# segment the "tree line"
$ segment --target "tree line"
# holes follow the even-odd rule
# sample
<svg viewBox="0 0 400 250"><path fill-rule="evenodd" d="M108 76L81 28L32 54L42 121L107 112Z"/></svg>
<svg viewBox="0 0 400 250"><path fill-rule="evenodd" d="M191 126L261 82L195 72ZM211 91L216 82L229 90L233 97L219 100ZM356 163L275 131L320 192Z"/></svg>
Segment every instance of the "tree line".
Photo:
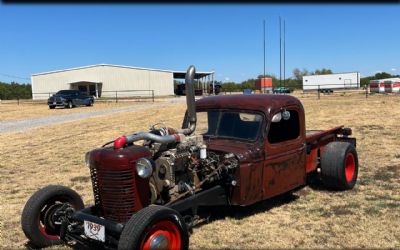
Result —
<svg viewBox="0 0 400 250"><path fill-rule="evenodd" d="M14 82L8 83L0 82L0 100L22 99L31 99L32 97L32 91L31 84L22 84Z"/></svg>

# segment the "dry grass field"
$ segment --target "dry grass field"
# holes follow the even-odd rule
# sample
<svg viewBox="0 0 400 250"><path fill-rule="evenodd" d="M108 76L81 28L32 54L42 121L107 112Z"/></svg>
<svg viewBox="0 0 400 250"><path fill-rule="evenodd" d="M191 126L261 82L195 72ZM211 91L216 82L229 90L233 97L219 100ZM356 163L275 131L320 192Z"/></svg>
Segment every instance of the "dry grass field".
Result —
<svg viewBox="0 0 400 250"><path fill-rule="evenodd" d="M196 227L190 239L192 249L307 248L400 248L400 107L400 96L371 96L367 99L359 94L323 96L318 100L314 97L301 98L306 111L307 129L325 129L342 124L353 128L353 135L358 138L357 145L360 165L359 180L354 190L343 192L331 192L312 187L306 187L290 195L276 198L241 209L225 209L216 216L212 217L210 222ZM26 240L20 227L20 217L24 204L31 194L41 187L50 184L61 184L71 187L81 194L86 204L91 204L93 200L88 169L84 166L84 153L123 134L147 130L149 125L161 121L173 127L179 127L185 110L185 104L177 104L172 106L127 112L124 116L117 114L75 121L68 124L71 129L67 130L65 124L38 128L25 133L0 134L0 247L5 248L24 248ZM1 118L7 117L7 112L0 106Z"/></svg>

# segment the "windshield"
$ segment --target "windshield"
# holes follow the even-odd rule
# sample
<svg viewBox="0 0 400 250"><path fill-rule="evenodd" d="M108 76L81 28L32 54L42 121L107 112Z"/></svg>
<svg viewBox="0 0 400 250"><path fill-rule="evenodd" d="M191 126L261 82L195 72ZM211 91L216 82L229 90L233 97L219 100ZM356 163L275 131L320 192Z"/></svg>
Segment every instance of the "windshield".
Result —
<svg viewBox="0 0 400 250"><path fill-rule="evenodd" d="M198 112L197 115L198 121L197 128L197 132L205 136L214 137L228 138L250 140L254 140L257 138L262 122L262 117L260 114L248 113L232 111L208 111L206 112Z"/></svg>
<svg viewBox="0 0 400 250"><path fill-rule="evenodd" d="M75 92L72 90L63 90L59 91L55 94L60 95L67 95L72 94Z"/></svg>

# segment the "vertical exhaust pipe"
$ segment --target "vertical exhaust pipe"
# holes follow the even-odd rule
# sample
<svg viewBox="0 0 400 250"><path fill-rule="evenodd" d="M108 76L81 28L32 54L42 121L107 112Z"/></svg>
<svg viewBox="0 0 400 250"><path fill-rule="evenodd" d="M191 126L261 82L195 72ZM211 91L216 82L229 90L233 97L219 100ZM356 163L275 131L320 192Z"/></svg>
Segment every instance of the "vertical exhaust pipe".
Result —
<svg viewBox="0 0 400 250"><path fill-rule="evenodd" d="M182 130L184 131L182 131L184 135L189 135L193 133L195 131L197 119L195 105L195 100L194 81L196 69L193 65L191 65L186 72L185 83L187 110L187 127Z"/></svg>

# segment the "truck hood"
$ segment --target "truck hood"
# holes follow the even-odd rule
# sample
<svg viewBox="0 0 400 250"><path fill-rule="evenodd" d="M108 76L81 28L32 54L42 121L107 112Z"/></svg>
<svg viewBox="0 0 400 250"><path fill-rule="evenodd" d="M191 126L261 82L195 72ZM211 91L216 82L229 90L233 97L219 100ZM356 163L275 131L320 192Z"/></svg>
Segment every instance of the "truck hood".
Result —
<svg viewBox="0 0 400 250"><path fill-rule="evenodd" d="M243 163L248 162L252 162L262 160L264 157L264 151L262 143L254 142L250 143L246 142L228 140L224 139L213 139L209 140L205 140L208 150L221 152L224 153L233 153L238 157L239 161Z"/></svg>

